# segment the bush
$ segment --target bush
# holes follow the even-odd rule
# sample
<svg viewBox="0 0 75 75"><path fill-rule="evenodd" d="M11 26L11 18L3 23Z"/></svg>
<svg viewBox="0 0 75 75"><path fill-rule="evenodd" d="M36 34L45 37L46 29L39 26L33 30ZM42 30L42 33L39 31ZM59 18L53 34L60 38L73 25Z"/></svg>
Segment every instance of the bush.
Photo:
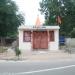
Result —
<svg viewBox="0 0 75 75"><path fill-rule="evenodd" d="M16 47L15 52L15 53L19 60L19 56L21 55L21 52L18 47L17 49Z"/></svg>
<svg viewBox="0 0 75 75"><path fill-rule="evenodd" d="M73 28L73 29L70 33L71 38L75 38L75 28Z"/></svg>

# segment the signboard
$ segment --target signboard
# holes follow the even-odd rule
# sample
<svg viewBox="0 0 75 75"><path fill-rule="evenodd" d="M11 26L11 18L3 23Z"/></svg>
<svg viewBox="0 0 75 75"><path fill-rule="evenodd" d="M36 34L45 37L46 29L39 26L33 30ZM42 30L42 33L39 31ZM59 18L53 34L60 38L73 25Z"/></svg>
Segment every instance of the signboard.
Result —
<svg viewBox="0 0 75 75"><path fill-rule="evenodd" d="M36 31L46 31L46 27L45 26L35 27L37 26L33 27Z"/></svg>

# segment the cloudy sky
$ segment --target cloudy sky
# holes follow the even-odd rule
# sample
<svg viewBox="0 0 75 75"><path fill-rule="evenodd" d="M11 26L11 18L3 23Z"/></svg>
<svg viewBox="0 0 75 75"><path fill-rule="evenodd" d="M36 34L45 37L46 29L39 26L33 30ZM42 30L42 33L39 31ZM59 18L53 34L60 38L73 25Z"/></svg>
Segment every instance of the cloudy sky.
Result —
<svg viewBox="0 0 75 75"><path fill-rule="evenodd" d="M38 8L40 8L39 3L41 0L15 0L17 4L19 7L20 12L24 14L26 22L24 23L27 25L35 25L36 20L37 16L38 14L40 18L40 20L43 24L44 20L44 16L40 14L40 11L39 13Z"/></svg>

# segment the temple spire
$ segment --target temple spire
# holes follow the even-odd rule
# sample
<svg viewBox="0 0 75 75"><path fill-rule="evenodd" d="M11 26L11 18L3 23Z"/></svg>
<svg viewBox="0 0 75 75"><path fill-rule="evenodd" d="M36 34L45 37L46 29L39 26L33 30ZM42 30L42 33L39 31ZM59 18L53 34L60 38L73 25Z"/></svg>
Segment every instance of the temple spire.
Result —
<svg viewBox="0 0 75 75"><path fill-rule="evenodd" d="M42 26L41 25L40 19L38 14L36 21L35 26L36 24L36 27Z"/></svg>

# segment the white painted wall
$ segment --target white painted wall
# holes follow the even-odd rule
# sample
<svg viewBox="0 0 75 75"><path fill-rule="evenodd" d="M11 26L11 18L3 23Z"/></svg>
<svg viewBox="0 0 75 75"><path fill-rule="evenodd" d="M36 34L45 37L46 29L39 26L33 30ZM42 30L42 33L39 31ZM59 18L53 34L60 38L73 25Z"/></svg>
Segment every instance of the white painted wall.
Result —
<svg viewBox="0 0 75 75"><path fill-rule="evenodd" d="M54 37L55 37L53 42L49 42L49 50L51 50L52 52L52 50L56 51L59 50L59 30L54 30Z"/></svg>
<svg viewBox="0 0 75 75"><path fill-rule="evenodd" d="M21 30L19 30L19 49L22 51L31 51L31 42L23 42L23 31Z"/></svg>

